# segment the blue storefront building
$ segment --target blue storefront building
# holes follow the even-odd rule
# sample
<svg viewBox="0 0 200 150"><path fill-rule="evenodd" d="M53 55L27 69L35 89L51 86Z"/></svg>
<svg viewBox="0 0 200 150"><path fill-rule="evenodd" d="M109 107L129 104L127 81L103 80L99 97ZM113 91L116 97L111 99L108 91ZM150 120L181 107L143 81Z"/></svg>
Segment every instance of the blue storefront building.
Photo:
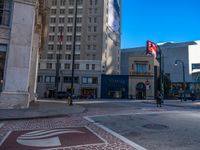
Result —
<svg viewBox="0 0 200 150"><path fill-rule="evenodd" d="M129 77L128 75L102 75L101 84L101 98L108 99L128 99L128 97Z"/></svg>

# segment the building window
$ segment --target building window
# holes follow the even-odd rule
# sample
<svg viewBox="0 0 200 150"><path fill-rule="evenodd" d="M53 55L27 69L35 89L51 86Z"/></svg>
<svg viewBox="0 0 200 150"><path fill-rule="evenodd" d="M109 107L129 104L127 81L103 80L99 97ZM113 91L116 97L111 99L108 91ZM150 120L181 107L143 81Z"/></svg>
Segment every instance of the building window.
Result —
<svg viewBox="0 0 200 150"><path fill-rule="evenodd" d="M53 59L53 54L47 54L47 59Z"/></svg>
<svg viewBox="0 0 200 150"><path fill-rule="evenodd" d="M74 9L69 9L68 12L68 14L74 14Z"/></svg>
<svg viewBox="0 0 200 150"><path fill-rule="evenodd" d="M78 5L82 5L83 4L83 0L78 0L77 3Z"/></svg>
<svg viewBox="0 0 200 150"><path fill-rule="evenodd" d="M73 18L72 17L68 17L68 23L73 23Z"/></svg>
<svg viewBox="0 0 200 150"><path fill-rule="evenodd" d="M65 59L67 60L71 60L71 54L65 54Z"/></svg>
<svg viewBox="0 0 200 150"><path fill-rule="evenodd" d="M94 60L96 59L96 55L94 53L92 56L93 61Z"/></svg>
<svg viewBox="0 0 200 150"><path fill-rule="evenodd" d="M77 32L81 32L82 30L83 29L79 26L76 27Z"/></svg>
<svg viewBox="0 0 200 150"><path fill-rule="evenodd" d="M59 18L59 23L64 23L64 18Z"/></svg>
<svg viewBox="0 0 200 150"><path fill-rule="evenodd" d="M56 58L58 59L62 59L62 54L56 54Z"/></svg>
<svg viewBox="0 0 200 150"><path fill-rule="evenodd" d="M50 23L55 23L56 22L56 18L55 17L51 17L50 19Z"/></svg>
<svg viewBox="0 0 200 150"><path fill-rule="evenodd" d="M71 83L72 77L68 76L65 76L64 79L64 83ZM74 77L74 83L79 83L79 77Z"/></svg>
<svg viewBox="0 0 200 150"><path fill-rule="evenodd" d="M66 50L72 50L72 45L66 45Z"/></svg>
<svg viewBox="0 0 200 150"><path fill-rule="evenodd" d="M45 83L55 83L55 76L45 76Z"/></svg>
<svg viewBox="0 0 200 150"><path fill-rule="evenodd" d="M93 41L96 41L96 35L93 36Z"/></svg>
<svg viewBox="0 0 200 150"><path fill-rule="evenodd" d="M98 78L96 77L83 77L82 79L82 83L85 84L98 84Z"/></svg>
<svg viewBox="0 0 200 150"><path fill-rule="evenodd" d="M60 4L61 6L65 6L66 0L60 0Z"/></svg>
<svg viewBox="0 0 200 150"><path fill-rule="evenodd" d="M47 69L52 69L52 63L47 63L46 66Z"/></svg>
<svg viewBox="0 0 200 150"><path fill-rule="evenodd" d="M80 54L75 54L75 60L80 60Z"/></svg>
<svg viewBox="0 0 200 150"><path fill-rule="evenodd" d="M65 13L65 9L60 9L60 14L64 15Z"/></svg>
<svg viewBox="0 0 200 150"><path fill-rule="evenodd" d="M62 45L57 45L57 50L62 50Z"/></svg>
<svg viewBox="0 0 200 150"><path fill-rule="evenodd" d="M81 23L82 22L82 18L81 17L77 17L77 23Z"/></svg>
<svg viewBox="0 0 200 150"><path fill-rule="evenodd" d="M64 31L64 27L63 26L59 26L58 28L60 32L63 31ZM59 36L59 38L60 38L60 37Z"/></svg>
<svg viewBox="0 0 200 150"><path fill-rule="evenodd" d="M92 64L92 70L95 70L95 64Z"/></svg>
<svg viewBox="0 0 200 150"><path fill-rule="evenodd" d="M77 10L77 14L82 14L83 10L82 8L78 8Z"/></svg>
<svg viewBox="0 0 200 150"><path fill-rule="evenodd" d="M79 64L74 64L74 68L75 70L79 70L80 66Z"/></svg>
<svg viewBox="0 0 200 150"><path fill-rule="evenodd" d="M52 15L56 15L56 9L51 9L51 13Z"/></svg>
<svg viewBox="0 0 200 150"><path fill-rule="evenodd" d="M65 65L65 69L70 69L70 64L68 63L66 64Z"/></svg>
<svg viewBox="0 0 200 150"><path fill-rule="evenodd" d="M43 76L38 76L37 82L40 83L44 82L43 81Z"/></svg>
<svg viewBox="0 0 200 150"><path fill-rule="evenodd" d="M11 15L10 11L11 5L11 0L0 0L0 25L2 25L9 26L10 20L10 13Z"/></svg>
<svg viewBox="0 0 200 150"><path fill-rule="evenodd" d="M70 6L74 5L74 0L69 0L69 4Z"/></svg>
<svg viewBox="0 0 200 150"><path fill-rule="evenodd" d="M48 50L53 50L54 49L54 45L48 45Z"/></svg>
<svg viewBox="0 0 200 150"><path fill-rule="evenodd" d="M136 64L136 72L139 73L146 73L147 71L147 64Z"/></svg>
<svg viewBox="0 0 200 150"><path fill-rule="evenodd" d="M89 70L89 64L86 64L86 70Z"/></svg>
<svg viewBox="0 0 200 150"><path fill-rule="evenodd" d="M67 32L72 32L72 28L73 29L70 25L70 27L67 27Z"/></svg>
<svg viewBox="0 0 200 150"><path fill-rule="evenodd" d="M81 36L79 35L76 36L76 41L80 42L81 40Z"/></svg>
<svg viewBox="0 0 200 150"><path fill-rule="evenodd" d="M69 42L73 41L72 40L72 36L66 36L66 40Z"/></svg>
<svg viewBox="0 0 200 150"><path fill-rule="evenodd" d="M81 45L77 44L75 47L75 50L79 51L81 49Z"/></svg>
<svg viewBox="0 0 200 150"><path fill-rule="evenodd" d="M52 0L52 6L56 6L57 4L57 0Z"/></svg>
<svg viewBox="0 0 200 150"><path fill-rule="evenodd" d="M49 41L54 41L54 36L50 35L49 37Z"/></svg>
<svg viewBox="0 0 200 150"><path fill-rule="evenodd" d="M94 26L94 32L97 32L97 26Z"/></svg>
<svg viewBox="0 0 200 150"><path fill-rule="evenodd" d="M50 32L55 32L55 26L50 26L52 27L49 27Z"/></svg>

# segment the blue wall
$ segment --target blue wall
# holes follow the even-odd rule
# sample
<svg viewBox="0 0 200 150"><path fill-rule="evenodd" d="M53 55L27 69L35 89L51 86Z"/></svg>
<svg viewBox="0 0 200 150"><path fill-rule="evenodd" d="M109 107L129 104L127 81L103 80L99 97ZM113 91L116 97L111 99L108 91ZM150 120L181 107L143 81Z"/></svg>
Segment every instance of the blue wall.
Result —
<svg viewBox="0 0 200 150"><path fill-rule="evenodd" d="M128 81L129 77L128 75L102 75L101 84L101 98L114 98L109 95L109 91L122 91L122 97L120 98L124 99L127 99L128 97L128 89L129 85Z"/></svg>

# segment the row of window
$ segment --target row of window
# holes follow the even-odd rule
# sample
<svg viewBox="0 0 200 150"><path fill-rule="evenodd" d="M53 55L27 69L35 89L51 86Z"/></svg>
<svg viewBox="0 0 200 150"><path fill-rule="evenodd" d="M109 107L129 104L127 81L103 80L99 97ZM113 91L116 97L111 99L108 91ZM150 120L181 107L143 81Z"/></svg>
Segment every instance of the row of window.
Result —
<svg viewBox="0 0 200 150"><path fill-rule="evenodd" d="M60 15L65 15L66 9L60 9L59 11L56 9L51 9L51 14L54 15L55 15L59 12ZM68 14L72 14L71 15L75 13L73 12L75 12L73 8L69 8L68 10ZM77 8L77 14L82 14L83 10L82 8Z"/></svg>
<svg viewBox="0 0 200 150"><path fill-rule="evenodd" d="M67 35L66 37L66 41L71 42L73 39L71 35ZM55 36L53 35L49 35L49 41L52 41L50 42L55 41ZM76 41L80 42L81 40L81 35L77 35L76 37ZM57 39L61 38L60 37L59 35Z"/></svg>
<svg viewBox="0 0 200 150"><path fill-rule="evenodd" d="M43 79L43 76L38 76L38 83L55 83L56 79L56 77L54 76L45 76ZM98 84L98 78L96 77L82 77L82 84ZM65 76L62 78L59 77L58 80L58 82L61 82L61 79L63 83L71 83L72 77L70 76ZM74 77L74 83L77 83L78 85L79 81L79 77Z"/></svg>
<svg viewBox="0 0 200 150"><path fill-rule="evenodd" d="M9 0L0 0L0 25L9 26L10 21L11 9L11 2L13 1Z"/></svg>
<svg viewBox="0 0 200 150"><path fill-rule="evenodd" d="M56 58L63 59L64 58L66 60L72 60L72 55L70 54L65 54L62 58L62 54L56 54ZM89 60L96 60L96 54L86 54L86 59ZM51 59L49 60L54 59L54 55L52 54L47 54L47 59ZM80 54L75 54L75 60L80 60Z"/></svg>
<svg viewBox="0 0 200 150"><path fill-rule="evenodd" d="M50 51L56 50L55 47L55 45L51 44L48 45L48 50L52 50ZM66 50L71 51L72 49L72 44L67 44L66 46ZM76 43L75 49L76 51L80 51L81 49L81 45L77 44ZM63 50L63 46L61 45L57 45L57 50Z"/></svg>
<svg viewBox="0 0 200 150"><path fill-rule="evenodd" d="M67 60L71 60L72 59L71 54L65 54L65 59ZM54 54L47 54L47 59L51 59L49 60L54 59ZM75 54L75 60L80 60L80 54ZM56 54L56 58L62 59L62 54Z"/></svg>
<svg viewBox="0 0 200 150"><path fill-rule="evenodd" d="M68 26L67 25L66 30L69 34L71 32L72 34L73 30L73 27L72 26ZM53 34L56 30L56 27L54 26L50 26L49 28L49 32L52 33L53 31ZM81 26L77 26L76 28L76 32L81 32L82 31L82 27ZM58 26L58 31L64 31L64 26Z"/></svg>
<svg viewBox="0 0 200 150"><path fill-rule="evenodd" d="M52 0L52 6L55 6L59 4L58 2L60 1L60 5L63 6L65 6L67 1L69 2L67 3L71 6L72 6L76 3L73 3L76 1L72 0ZM89 3L91 5L97 5L98 4L98 0L90 0ZM83 0L77 0L77 4L80 5L84 4L83 3Z"/></svg>
<svg viewBox="0 0 200 150"><path fill-rule="evenodd" d="M90 64L86 64L85 70L86 69L87 70L91 70L89 69L94 70L96 69L96 65L95 64L91 64L90 66ZM64 69L71 69L71 64L70 63L66 63L65 65L64 63ZM47 69L53 69L53 63L47 63L46 66ZM80 68L80 64L74 64L74 68L75 70L79 70Z"/></svg>
<svg viewBox="0 0 200 150"><path fill-rule="evenodd" d="M92 51L96 51L97 49L97 45L87 45L87 50ZM55 50L55 45L51 44L48 45L48 50L52 50L51 51ZM66 46L66 50L69 51L73 50L72 49L72 44L67 44ZM75 49L76 51L80 51L81 49L81 45L77 44L76 43ZM61 45L57 45L57 50L63 50L63 46Z"/></svg>
<svg viewBox="0 0 200 150"><path fill-rule="evenodd" d="M74 4L74 0L52 0L52 6L57 6L59 3L57 2L61 2L60 3L61 6L65 6L67 1L69 2L67 3L71 6L75 5ZM83 3L83 0L77 0L77 4L80 5L84 4Z"/></svg>
<svg viewBox="0 0 200 150"><path fill-rule="evenodd" d="M65 17L60 17L58 18L54 17L50 17L50 23L56 23L56 20L58 20L58 23L65 23ZM67 19L67 23L73 23L74 19L73 17L68 17ZM77 17L76 22L78 23L82 23L82 17Z"/></svg>
<svg viewBox="0 0 200 150"><path fill-rule="evenodd" d="M137 64L132 64L132 70L133 70L138 73L146 73L151 70L151 67L149 63L149 65L145 64L135 63ZM148 68L147 69L147 67L148 67Z"/></svg>

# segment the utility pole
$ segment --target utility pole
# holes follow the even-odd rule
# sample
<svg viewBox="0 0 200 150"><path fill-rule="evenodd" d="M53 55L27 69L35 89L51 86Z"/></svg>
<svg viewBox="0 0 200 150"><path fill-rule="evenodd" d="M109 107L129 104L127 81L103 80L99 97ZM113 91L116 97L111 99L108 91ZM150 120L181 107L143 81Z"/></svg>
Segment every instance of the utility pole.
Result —
<svg viewBox="0 0 200 150"><path fill-rule="evenodd" d="M76 43L76 32L77 18L77 14L78 0L75 0L75 7L74 22L74 29L73 36L74 36L73 40L73 44L72 59L72 67L71 82L71 95L69 101L69 105L71 106L73 105L73 101L74 87L74 71L75 67L74 69L75 61L75 57Z"/></svg>
<svg viewBox="0 0 200 150"><path fill-rule="evenodd" d="M62 32L64 31L60 30L60 34L58 40L59 42L58 55L56 55L57 62L56 65L56 76L55 81L56 93L55 92L56 96L57 99L57 94L59 89L59 85L58 87L59 83L59 79L60 67L60 52L62 48L63 34L62 36L63 33Z"/></svg>

